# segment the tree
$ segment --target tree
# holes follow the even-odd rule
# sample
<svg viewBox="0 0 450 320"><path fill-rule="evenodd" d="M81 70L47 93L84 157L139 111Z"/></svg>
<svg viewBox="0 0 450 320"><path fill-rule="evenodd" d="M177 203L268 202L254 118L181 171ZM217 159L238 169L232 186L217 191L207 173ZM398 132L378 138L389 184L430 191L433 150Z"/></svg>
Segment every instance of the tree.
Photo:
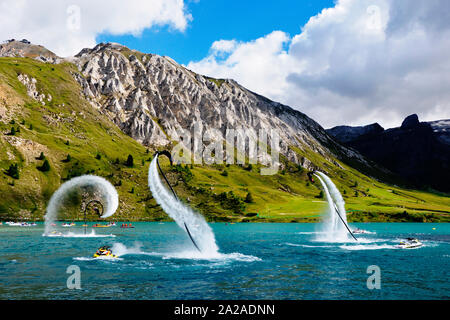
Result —
<svg viewBox="0 0 450 320"><path fill-rule="evenodd" d="M319 198L323 198L324 196L324 194L322 190L318 193L320 194L316 197Z"/></svg>
<svg viewBox="0 0 450 320"><path fill-rule="evenodd" d="M63 160L63 162L67 162L66 163L71 161L71 157L69 153L66 158L66 159Z"/></svg>
<svg viewBox="0 0 450 320"><path fill-rule="evenodd" d="M10 134L8 134L14 136L16 134L16 130L13 126L10 131Z"/></svg>
<svg viewBox="0 0 450 320"><path fill-rule="evenodd" d="M11 164L6 172L6 174L14 179L19 179L19 172L18 165L16 164Z"/></svg>
<svg viewBox="0 0 450 320"><path fill-rule="evenodd" d="M39 157L35 158L38 160L44 160L45 158L45 156L43 152L41 152Z"/></svg>
<svg viewBox="0 0 450 320"><path fill-rule="evenodd" d="M253 203L254 201L254 200L251 193L249 191L246 196L245 201L247 203Z"/></svg>
<svg viewBox="0 0 450 320"><path fill-rule="evenodd" d="M228 172L225 170L220 174L223 176L227 177L228 176Z"/></svg>
<svg viewBox="0 0 450 320"><path fill-rule="evenodd" d="M65 145L69 146L70 144L69 140L68 139L65 143Z"/></svg>
<svg viewBox="0 0 450 320"><path fill-rule="evenodd" d="M245 170L250 171L252 171L253 167L252 164L249 164L245 169Z"/></svg>
<svg viewBox="0 0 450 320"><path fill-rule="evenodd" d="M33 125L31 123L29 126L29 130L33 130Z"/></svg>
<svg viewBox="0 0 450 320"><path fill-rule="evenodd" d="M50 171L50 164L48 160L46 159L45 159L42 166L41 166L37 168L39 171L46 172Z"/></svg>
<svg viewBox="0 0 450 320"><path fill-rule="evenodd" d="M135 166L134 165L134 160L132 155L128 155L127 161L126 162L126 166L131 167Z"/></svg>
<svg viewBox="0 0 450 320"><path fill-rule="evenodd" d="M134 194L135 190L133 186L130 192L132 194Z"/></svg>
<svg viewBox="0 0 450 320"><path fill-rule="evenodd" d="M97 153L95 158L98 160L102 159L101 158L101 154L99 153Z"/></svg>

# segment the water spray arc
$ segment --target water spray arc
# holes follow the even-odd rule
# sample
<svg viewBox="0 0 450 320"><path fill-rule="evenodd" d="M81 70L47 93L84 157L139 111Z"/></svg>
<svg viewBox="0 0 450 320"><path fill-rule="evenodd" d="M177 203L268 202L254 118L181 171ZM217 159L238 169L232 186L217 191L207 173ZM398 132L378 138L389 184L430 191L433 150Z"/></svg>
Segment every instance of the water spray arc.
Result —
<svg viewBox="0 0 450 320"><path fill-rule="evenodd" d="M96 196L94 197L102 200L96 200L101 208L101 214L99 209L97 213L101 218L106 218L112 216L117 210L119 203L118 193L112 184L104 178L92 175L83 175L70 180L61 185L52 196L47 207L45 217L45 228L44 235L49 235L51 232L52 226L63 206L65 200L69 198L72 191L81 190L87 188L93 190ZM86 204L85 213L84 211L86 221L86 211L89 205L97 202L91 201Z"/></svg>
<svg viewBox="0 0 450 320"><path fill-rule="evenodd" d="M154 158L158 167L159 171L163 177L170 189L173 195L178 202L179 200L174 190L170 184L161 167L159 163L159 155L164 155L168 157L171 165L173 165L171 154L167 151L166 150L162 151L159 151L155 153ZM201 251L190 232L188 227L187 226L186 222L183 222L186 231L193 244L200 253Z"/></svg>
<svg viewBox="0 0 450 320"><path fill-rule="evenodd" d="M345 203L340 193L334 184L328 176L321 172L316 171L312 173L318 178L322 185L324 189L325 193L329 206L331 217L333 220L333 213L337 214L336 215L345 227L348 232L356 242L358 239L354 235L348 225L346 219L345 207ZM333 232L337 232L339 229L334 219L332 223L332 228Z"/></svg>

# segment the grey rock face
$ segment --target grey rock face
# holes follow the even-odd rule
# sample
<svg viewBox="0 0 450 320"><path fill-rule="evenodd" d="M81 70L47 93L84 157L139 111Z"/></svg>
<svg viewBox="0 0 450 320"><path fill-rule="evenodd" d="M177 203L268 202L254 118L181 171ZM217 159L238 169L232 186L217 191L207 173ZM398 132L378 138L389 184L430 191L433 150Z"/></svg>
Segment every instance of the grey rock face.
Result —
<svg viewBox="0 0 450 320"><path fill-rule="evenodd" d="M178 130L183 129L193 131L194 123L198 122L206 133L218 129L223 140L227 129L260 130L277 130L280 136L280 150L289 160L299 163L310 164L308 159L301 159L288 147L292 146L302 149L308 148L328 158L333 155L355 158L361 162L366 162L358 153L335 142L320 125L302 113L291 108L251 92L232 80L212 79L195 73L178 64L169 58L156 55L139 53L117 44L98 44L94 49L83 49L72 61L78 66L80 73L73 75L81 85L85 96L98 109L106 114L126 133L144 145L166 146L178 138Z"/></svg>
<svg viewBox="0 0 450 320"><path fill-rule="evenodd" d="M49 93L47 96L38 92L36 86L36 79L25 74L19 74L17 78L26 88L27 90L27 95L45 105L45 101L51 102L52 101L52 97Z"/></svg>
<svg viewBox="0 0 450 320"><path fill-rule="evenodd" d="M32 44L28 41L24 39L23 41L10 40L4 43L0 44L0 57L25 57L32 58L38 60L42 62L53 63L59 63L64 60L55 54L42 46Z"/></svg>

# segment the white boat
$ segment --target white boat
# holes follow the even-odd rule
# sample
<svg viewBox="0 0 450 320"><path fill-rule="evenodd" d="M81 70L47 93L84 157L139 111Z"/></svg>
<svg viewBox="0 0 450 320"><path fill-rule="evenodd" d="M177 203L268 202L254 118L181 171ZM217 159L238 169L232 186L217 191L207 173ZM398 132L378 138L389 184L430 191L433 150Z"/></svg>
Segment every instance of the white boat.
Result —
<svg viewBox="0 0 450 320"><path fill-rule="evenodd" d="M423 246L423 242L422 244L418 239L414 238L407 238L407 239L400 242L400 244L396 245L396 248L408 249L413 248L417 248Z"/></svg>
<svg viewBox="0 0 450 320"><path fill-rule="evenodd" d="M73 223L64 223L63 222L62 227L70 227L75 226L75 223L71 222Z"/></svg>
<svg viewBox="0 0 450 320"><path fill-rule="evenodd" d="M20 222L9 222L5 223L8 224L10 226L22 226L22 223Z"/></svg>

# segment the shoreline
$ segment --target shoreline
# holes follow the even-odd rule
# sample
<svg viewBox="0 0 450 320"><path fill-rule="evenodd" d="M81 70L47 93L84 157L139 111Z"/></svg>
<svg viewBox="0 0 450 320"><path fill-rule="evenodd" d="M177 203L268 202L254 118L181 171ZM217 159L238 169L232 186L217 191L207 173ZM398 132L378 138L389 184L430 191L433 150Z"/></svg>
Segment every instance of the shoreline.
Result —
<svg viewBox="0 0 450 320"><path fill-rule="evenodd" d="M306 224L323 223L323 221L288 221L266 220L261 221L255 220L251 221L207 221L207 223L220 223L235 224L258 223L263 224L268 223L291 224L291 223ZM117 224L122 223L138 223L142 222L163 223L177 223L172 220L106 220L92 220L86 222L91 223L105 224L109 222L113 222ZM353 221L349 220L348 223L421 223L425 224L434 223L450 223L450 221L444 221L440 220L434 221L414 221L410 220L406 221L382 220ZM34 223L32 222L41 223L45 223L45 220L32 220L22 219L20 220L14 219L10 220L0 220L0 223L4 224L6 222L21 222ZM56 220L57 223L77 222L80 223L85 221L83 220Z"/></svg>

